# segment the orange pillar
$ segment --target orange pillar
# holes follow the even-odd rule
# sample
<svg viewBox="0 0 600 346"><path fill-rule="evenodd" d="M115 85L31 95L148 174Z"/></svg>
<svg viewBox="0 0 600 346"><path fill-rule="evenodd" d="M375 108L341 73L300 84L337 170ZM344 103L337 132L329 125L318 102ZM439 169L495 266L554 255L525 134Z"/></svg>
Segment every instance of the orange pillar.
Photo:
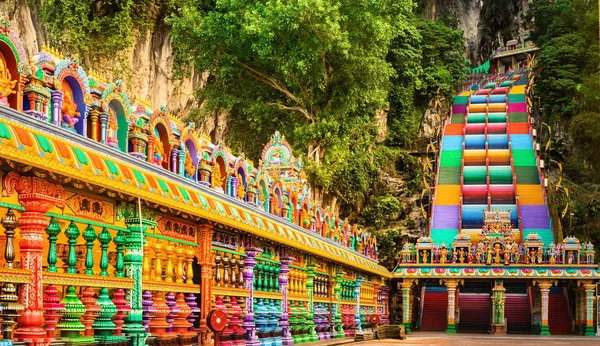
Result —
<svg viewBox="0 0 600 346"><path fill-rule="evenodd" d="M154 145L156 138L153 136L155 135L148 135L147 154L147 162L152 163L154 163Z"/></svg>
<svg viewBox="0 0 600 346"><path fill-rule="evenodd" d="M201 344L206 345L210 344L210 336L207 324L207 316L211 308L212 268L214 262L211 248L212 244L213 226L209 224L202 224L198 226L198 245L196 255L198 263L201 267L201 289L200 320L199 327L201 334Z"/></svg>
<svg viewBox="0 0 600 346"><path fill-rule="evenodd" d="M10 172L5 176L3 184L5 196L10 196L16 191L18 195L18 200L25 210L20 213L19 224L21 239L19 243L21 260L21 269L31 270L31 277L29 283L23 285L19 293L19 302L25 305L25 310L18 320L18 329L14 332L15 340L25 342L29 345L37 345L46 342L46 333L42 327L44 323L42 268L43 237L45 228L49 225L49 221L44 215L54 206L64 207L64 191L62 186L53 184L37 177L24 177L15 172Z"/></svg>

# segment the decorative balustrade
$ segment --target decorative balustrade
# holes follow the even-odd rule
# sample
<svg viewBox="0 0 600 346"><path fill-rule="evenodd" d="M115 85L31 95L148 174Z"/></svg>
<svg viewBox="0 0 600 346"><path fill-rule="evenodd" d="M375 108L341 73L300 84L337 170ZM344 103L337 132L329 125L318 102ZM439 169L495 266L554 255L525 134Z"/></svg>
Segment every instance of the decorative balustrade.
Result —
<svg viewBox="0 0 600 346"><path fill-rule="evenodd" d="M270 292L279 292L279 264L274 262L266 261L262 260L258 260L256 265L254 268L254 289L259 291Z"/></svg>
<svg viewBox="0 0 600 346"><path fill-rule="evenodd" d="M132 289L133 279L125 278L125 262L128 251L127 230L58 215L50 218L45 231L48 241L44 249L44 286L45 333L49 339L77 343L119 344L125 340L123 330L128 313L132 310L125 298L125 290ZM326 273L315 271L317 264L303 268L304 259L284 273L280 261L259 255L253 268L252 288L257 295L254 316L261 345L281 346L286 324L282 324L281 275L286 273L287 292L294 297L288 301L289 324L292 339L298 342L310 341L314 337L320 340L329 339L334 317L330 310L336 308L325 301L331 298L334 280ZM193 293L200 294L200 287L194 284L193 262L197 250L191 246L147 236L140 267L142 289L142 324L153 338L149 338L148 345L157 345L164 342L188 345L196 342L197 333L193 325L197 324L200 310ZM244 269L247 255L239 252L217 248L214 254L212 282L213 290L227 289L234 290L232 294L220 294L214 306L227 309L228 326L220 345L245 345L247 331L241 325L247 315L246 304L247 291L244 287ZM23 306L17 303L17 286L7 281L0 290L1 315L5 340L11 338L12 326ZM20 262L15 258L14 237L17 219L10 214L3 219L6 241L4 252L5 266L17 274L21 271L13 267ZM345 278L340 285L342 300L352 300L355 280ZM309 304L309 288L317 301ZM312 285L307 285L312 276Z"/></svg>
<svg viewBox="0 0 600 346"><path fill-rule="evenodd" d="M313 293L315 297L320 298L328 298L330 295L330 287L329 276L325 274L317 274L314 279L314 291Z"/></svg>
<svg viewBox="0 0 600 346"><path fill-rule="evenodd" d="M214 287L233 288L243 288L243 279L244 257L226 252L216 251L214 258L213 274L212 278Z"/></svg>
<svg viewBox="0 0 600 346"><path fill-rule="evenodd" d="M591 242L581 243L576 237L566 237L561 244L556 245L552 243L545 247L538 235L533 233L527 235L523 242L514 242L512 234L502 235L492 235L483 233L477 243L471 243L469 235L458 234L451 247L444 244L433 244L432 239L428 237L420 237L416 244L405 243L402 250L402 264L444 264L448 265L457 264L512 265L571 265L594 264L595 249Z"/></svg>
<svg viewBox="0 0 600 346"><path fill-rule="evenodd" d="M292 268L288 274L289 285L288 288L290 294L297 296L306 296L308 295L306 287L306 281L308 276L305 269Z"/></svg>

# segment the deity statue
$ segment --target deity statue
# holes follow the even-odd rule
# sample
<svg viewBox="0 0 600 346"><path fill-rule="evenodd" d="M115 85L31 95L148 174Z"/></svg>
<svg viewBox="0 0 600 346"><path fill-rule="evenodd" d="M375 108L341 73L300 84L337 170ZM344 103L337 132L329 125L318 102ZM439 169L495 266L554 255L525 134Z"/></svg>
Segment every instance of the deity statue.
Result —
<svg viewBox="0 0 600 346"><path fill-rule="evenodd" d="M7 97L10 95L15 93L15 88L16 80L12 80L11 75L3 59L0 55L0 104L8 105Z"/></svg>
<svg viewBox="0 0 600 346"><path fill-rule="evenodd" d="M220 188L222 189L223 184L226 178L226 176L221 176L221 172L220 167L217 163L216 166L213 167L217 168L213 170L212 181L212 187L215 188Z"/></svg>
<svg viewBox="0 0 600 346"><path fill-rule="evenodd" d="M488 265L492 263L492 256L493 254L492 247L488 247L487 252L486 260L486 264L488 264Z"/></svg>
<svg viewBox="0 0 600 346"><path fill-rule="evenodd" d="M475 256L476 262L477 263L481 263L482 261L482 257L483 253L482 252L482 248L477 248Z"/></svg>
<svg viewBox="0 0 600 346"><path fill-rule="evenodd" d="M422 263L427 263L427 260L428 256L427 251L423 250L421 253Z"/></svg>
<svg viewBox="0 0 600 346"><path fill-rule="evenodd" d="M72 101L72 96L70 91L66 90L64 95L61 109L62 115L62 121L69 127L73 127L79 120L80 114L77 110L77 104Z"/></svg>
<svg viewBox="0 0 600 346"><path fill-rule="evenodd" d="M531 249L530 252L529 256L530 258L530 263L535 265L537 256L537 251L535 249Z"/></svg>
<svg viewBox="0 0 600 346"><path fill-rule="evenodd" d="M244 184L241 176L238 172L237 177L238 182L237 189L237 195L238 199L243 200L246 194Z"/></svg>
<svg viewBox="0 0 600 346"><path fill-rule="evenodd" d="M184 163L184 168L185 172L188 177L193 177L195 176L195 172L196 170L193 164L193 161L190 155L189 151L186 150L186 155Z"/></svg>
<svg viewBox="0 0 600 346"><path fill-rule="evenodd" d="M467 263L469 263L469 264L473 262L473 255L471 251L467 252Z"/></svg>
<svg viewBox="0 0 600 346"><path fill-rule="evenodd" d="M157 138L154 143L154 164L158 166L161 166L164 160L164 154L165 156L163 145L163 143Z"/></svg>
<svg viewBox="0 0 600 346"><path fill-rule="evenodd" d="M568 264L574 264L574 256L573 251L569 251L568 260Z"/></svg>
<svg viewBox="0 0 600 346"><path fill-rule="evenodd" d="M506 265L510 263L510 254L511 254L510 250L506 250L506 248L503 252L504 256L504 264L506 264Z"/></svg>
<svg viewBox="0 0 600 346"><path fill-rule="evenodd" d="M549 263L551 264L555 264L556 260L555 257L555 252L551 249L549 247L548 251Z"/></svg>
<svg viewBox="0 0 600 346"><path fill-rule="evenodd" d="M445 264L447 259L448 251L446 247L444 246L443 246L440 252L440 256L439 263L441 264Z"/></svg>
<svg viewBox="0 0 600 346"><path fill-rule="evenodd" d="M306 209L304 208L302 208L300 212L300 223L303 228L308 229L310 225L310 221L308 213Z"/></svg>
<svg viewBox="0 0 600 346"><path fill-rule="evenodd" d="M501 259L500 254L501 256L501 251L502 251L501 247L499 243L496 243L494 246L494 262L495 264L499 264Z"/></svg>
<svg viewBox="0 0 600 346"><path fill-rule="evenodd" d="M465 257L465 253L463 248L462 247L459 251L459 261L460 263L464 263Z"/></svg>
<svg viewBox="0 0 600 346"><path fill-rule="evenodd" d="M543 251L541 248L537 253L537 262L538 264L542 264L543 260Z"/></svg>

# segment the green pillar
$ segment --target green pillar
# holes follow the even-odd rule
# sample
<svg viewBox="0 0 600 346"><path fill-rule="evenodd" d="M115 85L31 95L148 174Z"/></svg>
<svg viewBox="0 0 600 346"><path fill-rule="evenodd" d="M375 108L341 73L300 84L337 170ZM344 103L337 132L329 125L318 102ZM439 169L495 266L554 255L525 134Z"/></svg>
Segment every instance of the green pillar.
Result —
<svg viewBox="0 0 600 346"><path fill-rule="evenodd" d="M88 224L88 227L84 230L83 237L86 242L86 246L87 250L86 252L85 267L86 267L85 272L86 275L94 275L93 269L94 265L94 261L93 248L94 242L96 239L96 232L92 226Z"/></svg>
<svg viewBox="0 0 600 346"><path fill-rule="evenodd" d="M308 340L306 341L313 342L318 341L318 337L315 329L314 316L314 302L313 298L314 286L314 279L316 275L316 270L318 267L318 265L314 263L309 263L307 266L307 277L306 286L309 298L308 314L306 323L308 327L309 331Z"/></svg>
<svg viewBox="0 0 600 346"><path fill-rule="evenodd" d="M341 307L341 297L342 289L341 285L343 280L343 276L344 272L339 268L337 268L335 273L334 296L336 303L334 322L334 333L335 337L340 338L345 338L345 335L342 324Z"/></svg>
<svg viewBox="0 0 600 346"><path fill-rule="evenodd" d="M60 225L55 218L51 218L49 225L46 229L48 236L49 245L48 258L47 256L48 266L47 271L55 273L58 272L56 267L57 259L57 253L56 244L58 237L57 237L61 230Z"/></svg>
<svg viewBox="0 0 600 346"><path fill-rule="evenodd" d="M405 279L402 283L403 311L403 324L405 327L405 331L407 334L411 332L411 305L410 292L414 281Z"/></svg>
<svg viewBox="0 0 600 346"><path fill-rule="evenodd" d="M112 332L116 330L116 326L112 321L113 316L117 313L117 308L108 295L108 291L106 288L102 288L96 303L101 307L101 311L92 326L96 341L102 343L113 343L120 342L125 340L125 336L115 336Z"/></svg>
<svg viewBox="0 0 600 346"><path fill-rule="evenodd" d="M108 247L110 242L112 238L108 230L104 227L98 236L98 239L101 244L101 252L100 267L101 271L100 272L100 276L108 276L108 270L107 272L109 262L108 255Z"/></svg>
<svg viewBox="0 0 600 346"><path fill-rule="evenodd" d="M72 274L77 274L77 267L76 269L77 262L76 247L77 239L80 235L80 231L76 224L72 221L68 227L66 231L66 235L68 239L69 246L68 257L68 266L67 273Z"/></svg>
<svg viewBox="0 0 600 346"><path fill-rule="evenodd" d="M584 336L596 336L595 332L594 319L594 293L595 283L591 282L586 282L584 285L585 290L585 294L586 300L585 299L586 306L586 310L585 331Z"/></svg>
<svg viewBox="0 0 600 346"><path fill-rule="evenodd" d="M129 204L121 203L118 207L118 217L124 218L127 229L125 233L124 267L125 277L134 278L134 288L126 292L126 299L132 310L128 314L123 327L123 332L132 338L132 346L145 346L146 332L142 324L142 273L143 245L145 242L144 232L148 229L156 226L154 219L154 212L144 207L141 208L142 216L139 215L137 204Z"/></svg>

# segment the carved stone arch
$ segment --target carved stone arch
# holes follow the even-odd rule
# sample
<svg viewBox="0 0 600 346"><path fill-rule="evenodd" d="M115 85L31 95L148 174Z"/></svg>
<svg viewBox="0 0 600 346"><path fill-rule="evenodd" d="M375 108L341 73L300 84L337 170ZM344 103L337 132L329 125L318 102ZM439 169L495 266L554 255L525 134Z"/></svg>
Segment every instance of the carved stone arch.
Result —
<svg viewBox="0 0 600 346"><path fill-rule="evenodd" d="M22 42L16 32L10 29L10 22L7 21L0 29L0 54L2 55L6 70L10 75L10 80L15 81L13 89L13 93L7 96L6 101L11 108L21 111L23 110L23 94L20 85L23 81L23 75L27 62L28 62Z"/></svg>
<svg viewBox="0 0 600 346"><path fill-rule="evenodd" d="M89 85L89 80L82 66L78 65L74 65L72 58L67 58L58 62L54 75L54 76L63 89L63 104L69 99L76 104L76 110L80 115L79 120L74 126L75 131L79 134L83 135L87 135L87 118L86 120L88 106L86 101L90 92Z"/></svg>

